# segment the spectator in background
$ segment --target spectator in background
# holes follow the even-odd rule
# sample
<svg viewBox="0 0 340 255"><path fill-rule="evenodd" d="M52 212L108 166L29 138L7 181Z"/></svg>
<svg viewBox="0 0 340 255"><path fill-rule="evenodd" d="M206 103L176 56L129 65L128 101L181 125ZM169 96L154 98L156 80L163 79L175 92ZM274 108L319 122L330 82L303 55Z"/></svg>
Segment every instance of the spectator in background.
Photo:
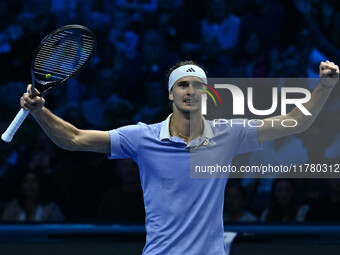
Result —
<svg viewBox="0 0 340 255"><path fill-rule="evenodd" d="M335 131L339 124L338 120L333 118L332 121L328 120L327 122L323 123L321 119L316 123L314 127L309 130L305 133L299 135L302 141L304 146L307 149L309 161L305 163L317 163L315 164L324 163L328 160L325 157L325 150L332 142L336 142ZM327 134L321 131L323 128L327 128ZM322 119L326 119L326 116L330 118L331 114L327 115ZM318 139L311 139L312 136ZM336 149L339 150L339 148Z"/></svg>
<svg viewBox="0 0 340 255"><path fill-rule="evenodd" d="M23 12L19 13L18 19L19 23L24 26L24 34L30 37L30 39L40 41L41 39L39 35L43 32L44 33L51 32L56 28L57 22L57 18L55 14L51 12L52 2L51 0L36 0L32 1L24 1ZM37 36L37 38L33 38L33 36Z"/></svg>
<svg viewBox="0 0 340 255"><path fill-rule="evenodd" d="M0 108L2 109L6 109L7 113L9 111L14 114L18 109L17 110L17 105L13 104L12 103L14 99L15 98L21 94L25 87L24 83L21 81L15 81L12 77L12 81L7 83L2 83L0 87L0 93L7 96L0 102ZM5 119L7 117L4 113L1 119Z"/></svg>
<svg viewBox="0 0 340 255"><path fill-rule="evenodd" d="M295 221L300 222L305 220L309 207L306 205L300 205L298 198L298 191L295 184L294 180L290 179L284 179L278 178L273 181L271 192L270 196L271 195L268 208L264 210L261 216L261 221L277 221Z"/></svg>
<svg viewBox="0 0 340 255"><path fill-rule="evenodd" d="M207 72L209 73L210 77L225 77L226 74L229 69L232 65L232 59L227 56L221 49L220 43L216 36L209 36L202 38L203 47L202 48L202 59L201 61Z"/></svg>
<svg viewBox="0 0 340 255"><path fill-rule="evenodd" d="M256 77L254 78L262 77L266 77L270 67L269 68L270 63L267 54L268 54L265 50L264 46L263 39L260 34L254 31L249 31L249 33L246 33L241 36L239 54L238 58L240 59L236 63L244 70L246 77Z"/></svg>
<svg viewBox="0 0 340 255"><path fill-rule="evenodd" d="M150 77L151 73L153 77L159 77L162 82L164 79L164 75L170 64L177 62L179 58L178 58L177 54L167 50L167 47L165 39L163 35L160 31L151 29L151 30L146 31L143 37L142 52L143 59L142 68L144 74L143 77Z"/></svg>
<svg viewBox="0 0 340 255"><path fill-rule="evenodd" d="M340 221L340 179L326 179L324 182L327 190L326 194L318 201L312 205L310 210L307 215L307 221L327 221L331 222Z"/></svg>
<svg viewBox="0 0 340 255"><path fill-rule="evenodd" d="M52 13L55 13L58 19L58 27L63 25L65 24L69 24L76 23L78 16L77 10L78 6L78 0L52 0L51 9Z"/></svg>
<svg viewBox="0 0 340 255"><path fill-rule="evenodd" d="M152 29L156 29L161 30L167 42L170 49L179 52L180 48L179 30L177 17L182 11L181 4L182 6L182 0L177 1L169 0L157 0L157 15L146 15L143 24L143 34L147 30ZM192 35L192 31L186 31L191 35ZM191 23L190 18L188 18L188 23Z"/></svg>
<svg viewBox="0 0 340 255"><path fill-rule="evenodd" d="M105 109L103 114L104 126L107 130L110 126L119 127L123 125L128 125L132 120L134 111L134 107L132 103L131 102L121 98L116 94L112 94L105 103Z"/></svg>
<svg viewBox="0 0 340 255"><path fill-rule="evenodd" d="M75 123L77 124L74 124L84 128L89 126L83 114L79 105L73 102L68 103L63 110L62 118L71 121L71 120Z"/></svg>
<svg viewBox="0 0 340 255"><path fill-rule="evenodd" d="M28 164L28 169L32 170L33 169L42 169L44 172L41 174L49 174L53 172L54 170L55 163L58 159L57 158L56 151L57 151L53 143L49 139L46 135L42 134L37 134L35 138L35 142L34 149L31 151L30 156L30 161Z"/></svg>
<svg viewBox="0 0 340 255"><path fill-rule="evenodd" d="M224 221L224 223L232 221L252 222L258 220L257 217L245 209L246 201L246 192L245 190L241 185L230 182L226 187L225 198L225 204L223 217Z"/></svg>
<svg viewBox="0 0 340 255"><path fill-rule="evenodd" d="M23 52L22 47L24 35L24 30L22 26L16 21L16 15L9 16L9 11L5 2L0 2L0 15L1 19L0 28L0 63L2 70L0 77L0 84L7 82L11 83L14 80L13 77L18 77L17 72L20 72L24 66L22 64L24 57L23 55L19 56L18 55Z"/></svg>
<svg viewBox="0 0 340 255"><path fill-rule="evenodd" d="M304 27L302 27L298 32L296 37L295 38L294 48L296 52L298 52L302 59L300 63L301 67L305 69L306 70L302 72L306 74L309 79L310 78L319 78L319 73L314 69L317 69L318 63L323 60L321 59L326 59L327 57L322 54L319 49L316 48L314 44L309 31ZM309 86L309 89L314 89L316 85L317 87L317 82L315 82L315 84Z"/></svg>
<svg viewBox="0 0 340 255"><path fill-rule="evenodd" d="M34 170L28 170L22 177L19 184L17 198L15 199L6 206L3 213L2 217L2 221L60 221L65 220L65 218L59 207L55 203L51 202L47 202L45 198L46 192L43 187L44 183L42 174L38 171Z"/></svg>
<svg viewBox="0 0 340 255"><path fill-rule="evenodd" d="M93 94L91 98L82 101L80 105L81 112L84 117L86 121L94 127L103 127L104 123L104 114L106 107L107 101L109 100L110 96L114 94L114 87L112 82L113 74L112 69L103 67L98 69L97 74L97 79L101 81L96 85L95 91L94 89L95 94Z"/></svg>
<svg viewBox="0 0 340 255"><path fill-rule="evenodd" d="M335 44L336 46L337 42L337 38L339 38L338 34L334 32L334 28L335 30L337 25L333 23L334 19L332 18L336 18L336 12L335 5L334 1L330 0L326 0L322 1L309 1L310 5L311 3L315 13L315 17L320 16L320 17L317 21L318 25L323 32L326 37L330 39L331 43ZM295 1L299 3L300 0Z"/></svg>
<svg viewBox="0 0 340 255"><path fill-rule="evenodd" d="M137 48L139 44L139 35L134 31L132 27L132 23L130 18L129 13L125 8L121 7L112 13L111 28L109 34L109 40L114 48L115 50L114 54L104 56L104 57L113 59L113 65L115 76L117 76L126 69L127 66L131 65L131 61L133 63L138 56L138 52Z"/></svg>
<svg viewBox="0 0 340 255"><path fill-rule="evenodd" d="M65 176L64 179L70 175L66 171L72 171L72 173L69 180L64 181L61 173L60 175L60 182L67 183L69 188L67 201L70 203L68 214L68 218L87 221L96 219L101 198L108 189L113 186L117 186L117 179L112 170L114 167L113 162L108 164L107 164L105 156L100 154L96 154L91 157L88 152L83 152L79 153L75 153L70 157L68 157L69 160L76 163L75 169L71 169L61 170ZM65 187L60 187L61 189L65 189ZM63 164L62 166L67 164Z"/></svg>
<svg viewBox="0 0 340 255"><path fill-rule="evenodd" d="M145 214L143 200L143 192L140 184L138 167L134 160L130 158L126 159L121 159L115 160L115 166L116 174L119 180L119 186L110 190L102 197L98 212L98 219L106 221L125 222L144 223L145 219Z"/></svg>
<svg viewBox="0 0 340 255"><path fill-rule="evenodd" d="M159 80L150 80L145 84L146 90L146 104L140 108L138 112L133 116L133 121L137 123L140 121L142 121L148 124L158 122L166 117L168 109L164 105L164 101L166 100L164 87Z"/></svg>
<svg viewBox="0 0 340 255"><path fill-rule="evenodd" d="M134 105L140 105L145 103L146 91L145 86L146 84L142 81L147 81L151 79L157 79L164 83L166 70L173 64L178 61L178 55L168 50L165 39L163 35L160 31L153 29L144 32L141 44L141 52L132 60L126 63L120 74L118 85L119 96L130 101L134 101ZM134 90L134 94L130 92Z"/></svg>
<svg viewBox="0 0 340 255"><path fill-rule="evenodd" d="M252 0L251 3L253 7L251 11L245 14L242 18L241 30L240 33L243 34L249 34L249 32L254 31L258 33L261 38L265 38L264 45L266 49L283 48L285 43L284 32L284 25L286 21L286 13L285 9L281 6L271 2L270 0Z"/></svg>
<svg viewBox="0 0 340 255"><path fill-rule="evenodd" d="M297 78L303 78L307 76L307 74L303 59L300 53L297 52L295 48L291 46L280 54L278 63L277 63L275 67L273 67L273 72L275 77Z"/></svg>
<svg viewBox="0 0 340 255"><path fill-rule="evenodd" d="M338 12L333 15L331 15L335 10L330 3L324 3L321 5L322 9L322 15L324 18L320 19L319 16L315 20L313 11L321 9L319 8L312 8L312 2L305 0L296 0L295 5L296 9L300 12L303 19L311 35L312 40L318 49L326 56L334 61L340 61L340 51L339 46L340 40L340 24L340 12ZM323 21L321 25L325 26L323 25L327 24L331 26L321 32L318 26L317 21L319 20ZM329 31L330 32L326 35L322 33Z"/></svg>
<svg viewBox="0 0 340 255"><path fill-rule="evenodd" d="M268 164L277 166L282 165L286 165L291 163L297 165L305 163L308 161L308 153L301 140L295 135L294 135L280 139L269 141L263 144L263 149L264 150L252 153L247 164L254 166L262 164ZM251 178L254 174L249 173L242 181L242 185L245 186L250 195L249 200L250 207L254 210L262 210L267 204L272 197L271 191L275 181L274 179L276 174L272 173L271 178Z"/></svg>
<svg viewBox="0 0 340 255"><path fill-rule="evenodd" d="M158 2L157 15L146 15L145 20L143 24L145 28L143 29L144 33L148 30L155 29L162 32L164 39L168 44L167 46L168 50L173 50L178 53L181 53L183 58L193 58L197 60L200 48L200 20L195 13L189 11L198 6L197 1L188 8L184 8L184 4L182 0L178 0L174 1L170 0L162 0Z"/></svg>
<svg viewBox="0 0 340 255"><path fill-rule="evenodd" d="M133 15L132 19L135 20L139 20L143 18L143 13L150 13L155 14L155 12L157 9L157 0L146 0L148 1L142 0L135 0L131 1L125 0L118 0L117 3L117 7L122 6L127 9L130 10Z"/></svg>
<svg viewBox="0 0 340 255"><path fill-rule="evenodd" d="M201 35L203 39L209 37L216 37L220 45L221 51L227 51L233 49L237 45L239 36L239 32L241 23L241 19L231 13L230 2L223 0L214 0L210 1L206 1L207 5L206 14L204 18L201 23Z"/></svg>

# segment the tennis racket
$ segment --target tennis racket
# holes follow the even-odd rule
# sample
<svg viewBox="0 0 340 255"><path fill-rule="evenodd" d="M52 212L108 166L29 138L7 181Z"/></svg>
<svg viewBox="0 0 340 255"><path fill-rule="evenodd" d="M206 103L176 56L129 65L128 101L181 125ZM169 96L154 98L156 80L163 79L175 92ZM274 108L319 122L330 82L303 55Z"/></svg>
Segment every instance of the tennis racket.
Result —
<svg viewBox="0 0 340 255"><path fill-rule="evenodd" d="M43 39L37 48L33 56L31 64L32 90L32 97L34 90L35 82L41 85L45 88L38 96L43 97L58 85L68 80L80 72L89 62L93 55L97 44L94 34L86 27L79 25L68 25L57 29ZM10 143L14 135L22 123L29 113L30 112L22 108L16 116L5 132L1 136L2 140Z"/></svg>

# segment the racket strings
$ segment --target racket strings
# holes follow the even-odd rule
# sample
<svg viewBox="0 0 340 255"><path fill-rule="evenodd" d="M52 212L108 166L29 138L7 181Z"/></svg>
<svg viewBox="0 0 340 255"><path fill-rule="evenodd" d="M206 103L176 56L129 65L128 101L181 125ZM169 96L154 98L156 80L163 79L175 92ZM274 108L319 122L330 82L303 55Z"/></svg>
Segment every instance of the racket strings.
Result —
<svg viewBox="0 0 340 255"><path fill-rule="evenodd" d="M78 63L82 63L78 61L81 60L82 57L85 61L90 54L90 52L86 55L86 50L82 50L82 45L78 45L70 44L65 43L62 47L59 46L54 48L54 49L47 46L48 47L43 47L37 56L36 59L40 64L43 63L47 65L58 67L58 64L64 63L67 64L72 64L73 69L77 67Z"/></svg>
<svg viewBox="0 0 340 255"><path fill-rule="evenodd" d="M45 59L37 58L35 62L35 66L37 70L39 67L41 71L44 71L43 69L47 69L45 71L49 71L62 74L67 76L68 75L73 72L74 72L74 68L73 66L74 62L70 61L69 58L62 58L62 57L58 59L53 59L51 58L49 62L46 62ZM51 65L51 60L56 61L63 63L63 64L59 66ZM82 66L87 59L83 57L79 60L79 61L78 65Z"/></svg>
<svg viewBox="0 0 340 255"><path fill-rule="evenodd" d="M38 52L33 63L33 70L38 79L42 81L48 81L63 80L77 72L90 57L94 49L94 37L74 31L62 31L48 39Z"/></svg>

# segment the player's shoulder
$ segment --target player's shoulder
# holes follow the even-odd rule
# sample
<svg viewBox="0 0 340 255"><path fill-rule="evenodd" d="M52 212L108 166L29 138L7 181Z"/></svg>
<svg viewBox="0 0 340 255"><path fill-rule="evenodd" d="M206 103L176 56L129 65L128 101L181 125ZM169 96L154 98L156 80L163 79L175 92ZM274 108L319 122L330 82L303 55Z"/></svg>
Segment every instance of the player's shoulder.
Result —
<svg viewBox="0 0 340 255"><path fill-rule="evenodd" d="M142 122L138 122L137 125L141 130L144 135L149 136L159 136L159 135L161 131L162 125L164 121L160 122L151 124L147 124Z"/></svg>
<svg viewBox="0 0 340 255"><path fill-rule="evenodd" d="M162 122L158 123L151 124L147 124L142 122L138 122L137 124L126 125L118 128L116 129L109 130L109 132L128 133L138 132L139 133L159 133L162 126Z"/></svg>

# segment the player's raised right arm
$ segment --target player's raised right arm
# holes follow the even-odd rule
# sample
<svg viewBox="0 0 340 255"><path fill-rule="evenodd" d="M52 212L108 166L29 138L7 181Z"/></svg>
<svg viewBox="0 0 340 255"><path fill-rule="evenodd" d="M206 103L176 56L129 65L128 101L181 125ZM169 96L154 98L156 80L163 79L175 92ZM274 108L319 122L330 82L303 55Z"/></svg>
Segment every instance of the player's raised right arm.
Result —
<svg viewBox="0 0 340 255"><path fill-rule="evenodd" d="M44 106L45 100L39 96L35 96L31 99L30 95L31 93L31 85L28 85L27 92L21 97L20 102L22 108L29 110L32 115L44 131L56 145L64 149L72 151L89 151L106 153L110 153L110 140L109 133L104 131L86 130L82 130L63 120L55 115ZM36 90L34 94L39 94Z"/></svg>

